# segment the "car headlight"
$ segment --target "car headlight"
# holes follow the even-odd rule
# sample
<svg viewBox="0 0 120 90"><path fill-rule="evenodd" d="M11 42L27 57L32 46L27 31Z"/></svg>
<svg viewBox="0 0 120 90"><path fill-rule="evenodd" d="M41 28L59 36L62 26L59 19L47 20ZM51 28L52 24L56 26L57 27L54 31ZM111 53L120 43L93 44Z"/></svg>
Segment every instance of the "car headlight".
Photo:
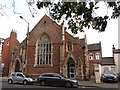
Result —
<svg viewBox="0 0 120 90"><path fill-rule="evenodd" d="M103 78L106 78L106 76L103 76Z"/></svg>
<svg viewBox="0 0 120 90"><path fill-rule="evenodd" d="M117 78L117 76L114 76L114 78Z"/></svg>
<svg viewBox="0 0 120 90"><path fill-rule="evenodd" d="M33 81L33 79L31 78L29 78L29 81Z"/></svg>

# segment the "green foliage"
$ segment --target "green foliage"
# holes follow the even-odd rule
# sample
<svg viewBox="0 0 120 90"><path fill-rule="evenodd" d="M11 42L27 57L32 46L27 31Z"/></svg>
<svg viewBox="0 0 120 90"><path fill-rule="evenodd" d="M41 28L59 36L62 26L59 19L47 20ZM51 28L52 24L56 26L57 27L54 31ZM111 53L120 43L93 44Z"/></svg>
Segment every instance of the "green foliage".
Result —
<svg viewBox="0 0 120 90"><path fill-rule="evenodd" d="M99 16L93 16L94 10L95 9L96 11L99 7L95 5L99 2L92 3L94 2L88 2L90 3L84 2L60 2L56 3L46 2L42 2L38 1L37 4L38 9L40 9L44 7L48 7L49 8L50 6L50 14L53 19L57 20L61 20L62 17L64 16L64 17L68 22L68 28L71 29L72 33L77 34L79 30L81 32L85 31L82 29L85 27L87 27L89 29L91 27L96 30L100 31L101 32L105 31L105 29L107 25L107 21L110 17L107 16L107 15L103 17ZM108 7L112 7L113 9L112 18L117 18L120 14L120 6L116 5L119 3L120 3L120 2L107 2L108 6Z"/></svg>

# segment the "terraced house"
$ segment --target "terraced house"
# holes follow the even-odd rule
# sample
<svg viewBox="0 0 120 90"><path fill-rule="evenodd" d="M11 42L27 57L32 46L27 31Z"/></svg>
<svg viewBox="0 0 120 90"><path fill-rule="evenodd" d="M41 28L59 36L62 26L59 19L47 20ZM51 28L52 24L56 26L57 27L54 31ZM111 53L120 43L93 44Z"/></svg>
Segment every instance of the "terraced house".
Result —
<svg viewBox="0 0 120 90"><path fill-rule="evenodd" d="M89 60L90 74L90 75L94 75L95 74L94 71L94 64L101 64L102 52L101 42L97 43L91 44L88 44L88 48Z"/></svg>
<svg viewBox="0 0 120 90"><path fill-rule="evenodd" d="M16 71L20 71L30 75L34 77L38 77L40 74L45 73L59 73L65 76L70 78L74 78L78 80L89 80L89 66L88 53L87 40L85 35L84 40L81 39L81 41L78 37L74 37L67 32L65 27L59 25L51 19L46 15L44 15L44 16L37 24L32 30L32 31L28 33L28 37L25 38L23 42L16 46L16 47L13 51L11 57L11 62L9 66L9 74Z"/></svg>

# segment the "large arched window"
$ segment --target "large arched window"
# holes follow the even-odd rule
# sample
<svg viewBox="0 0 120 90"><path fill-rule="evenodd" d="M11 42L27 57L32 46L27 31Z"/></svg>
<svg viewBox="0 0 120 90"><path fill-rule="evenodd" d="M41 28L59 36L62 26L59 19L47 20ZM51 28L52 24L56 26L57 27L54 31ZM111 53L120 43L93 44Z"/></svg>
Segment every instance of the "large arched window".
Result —
<svg viewBox="0 0 120 90"><path fill-rule="evenodd" d="M49 37L47 37L49 36L45 34L40 38L39 39L37 43L37 53L36 51L37 55L37 57L36 60L37 58L36 64L39 65L50 65L51 64L51 60L52 46L51 41Z"/></svg>

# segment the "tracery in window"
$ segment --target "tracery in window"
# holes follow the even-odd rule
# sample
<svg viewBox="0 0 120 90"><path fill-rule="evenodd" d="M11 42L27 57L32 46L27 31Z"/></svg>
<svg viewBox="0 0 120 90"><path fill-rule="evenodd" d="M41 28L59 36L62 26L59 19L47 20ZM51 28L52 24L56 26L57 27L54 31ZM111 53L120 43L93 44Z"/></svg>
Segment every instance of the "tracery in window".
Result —
<svg viewBox="0 0 120 90"><path fill-rule="evenodd" d="M40 65L46 65L49 64L47 65L51 64L51 54L52 48L50 47L52 47L50 38L45 34L38 40L37 47L37 64Z"/></svg>

